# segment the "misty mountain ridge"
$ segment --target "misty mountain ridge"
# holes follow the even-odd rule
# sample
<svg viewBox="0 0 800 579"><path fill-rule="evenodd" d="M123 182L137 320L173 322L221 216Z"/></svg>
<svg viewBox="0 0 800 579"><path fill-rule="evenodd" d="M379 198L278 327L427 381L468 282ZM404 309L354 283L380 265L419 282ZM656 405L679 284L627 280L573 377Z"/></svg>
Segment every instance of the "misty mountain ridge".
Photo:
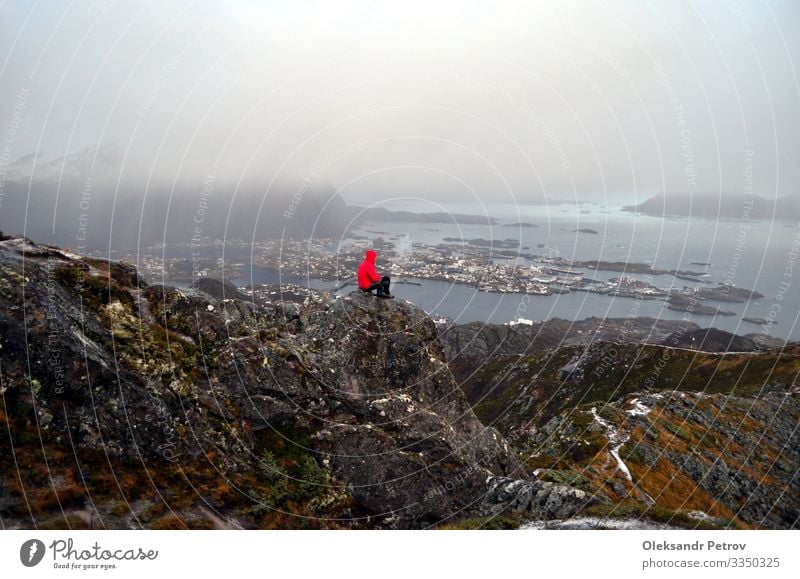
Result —
<svg viewBox="0 0 800 579"><path fill-rule="evenodd" d="M122 185L117 191L115 184L105 181L71 180L37 180L28 185L18 181L6 180L0 216L0 229L44 243L73 248L81 251L112 248L134 249L160 244L187 243L200 238L259 240L280 237L303 239L315 237L342 237L366 221L391 222L496 224L491 217L440 212L424 213L391 210L380 206L368 207L347 204L333 188L282 188L266 193L254 185L246 185L237 189L208 179L202 184L167 186Z"/></svg>
<svg viewBox="0 0 800 579"><path fill-rule="evenodd" d="M200 238L255 240L280 237L299 239L342 237L366 222L392 222L497 225L493 216L445 212L416 212L347 203L333 187L277 187L265 195L262 187L247 183L237 188L208 179L203 183L149 186L129 183L119 186L106 178L101 180L66 178L34 180L29 184L10 178L3 183L3 195L0 207L0 229L41 242L86 251L112 248L134 250L161 244L189 243ZM659 217L698 217L707 219L800 220L800 199L788 196L772 200L756 195L730 195L661 193L639 204L624 206L621 210Z"/></svg>
<svg viewBox="0 0 800 579"><path fill-rule="evenodd" d="M780 197L774 200L751 194L724 194L660 193L637 205L630 205L623 207L623 211L633 212L658 217L697 217L710 219L723 218L727 219L790 220L800 219L800 198L788 196Z"/></svg>

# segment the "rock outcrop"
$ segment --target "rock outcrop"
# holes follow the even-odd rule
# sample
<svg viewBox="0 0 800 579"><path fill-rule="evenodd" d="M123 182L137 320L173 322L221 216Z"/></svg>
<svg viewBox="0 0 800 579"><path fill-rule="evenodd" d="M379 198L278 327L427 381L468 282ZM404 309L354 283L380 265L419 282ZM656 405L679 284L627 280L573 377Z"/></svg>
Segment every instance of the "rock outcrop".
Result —
<svg viewBox="0 0 800 579"><path fill-rule="evenodd" d="M508 335L513 350L483 357L493 346L485 331L472 366L461 383L455 379L435 324L422 310L403 300L381 300L358 292L334 300L318 294L299 303L258 298L209 279L188 290L145 283L133 267L0 235L0 428L9 435L0 437L0 526L7 528L423 528L447 525L510 527L526 520L553 520L553 529L623 518L625 527L721 527L797 528L800 400L797 385L799 346L736 355L711 354L653 345L595 341L524 353L525 331Z"/></svg>
<svg viewBox="0 0 800 579"><path fill-rule="evenodd" d="M12 434L1 442L0 516L4 526L79 526L82 519L107 527L255 526L420 528L479 513L490 476L526 477L524 469L502 435L480 424L449 371L433 321L413 304L359 294L308 305L281 302L265 306L243 299L237 289L208 281L190 290L144 284L131 266L83 257L16 238L0 242L0 355L3 401L0 422Z"/></svg>
<svg viewBox="0 0 800 579"><path fill-rule="evenodd" d="M489 481L489 487L482 504L482 511L485 516L495 516L507 512L525 513L538 520L556 520L569 518L584 509L593 505L608 502L603 495L593 495L583 490L564 485L536 480L516 480L500 477L492 477Z"/></svg>
<svg viewBox="0 0 800 579"><path fill-rule="evenodd" d="M563 346L587 344L593 341L615 340L627 343L657 343L677 333L698 330L697 324L676 320L664 320L644 317L634 318L601 318L591 317L577 322L557 318L525 324L510 325L473 322L448 326L441 335L447 357L451 362L463 360L466 367L482 359L519 355L527 355L537 351L548 350Z"/></svg>
<svg viewBox="0 0 800 579"><path fill-rule="evenodd" d="M283 374L271 387L282 389L283 396L274 398L266 405L272 408L286 406L286 415L293 409L303 409L302 414L294 413L294 423L310 430L314 449L329 462L335 477L346 482L347 491L370 513L386 516L400 526L430 525L477 506L486 491L486 479L493 474L510 473L522 474L521 467L505 441L495 431L480 424L448 370L433 322L419 308L400 300L381 300L356 292L302 315L303 331L277 347L291 350L288 357L298 370L297 377Z"/></svg>

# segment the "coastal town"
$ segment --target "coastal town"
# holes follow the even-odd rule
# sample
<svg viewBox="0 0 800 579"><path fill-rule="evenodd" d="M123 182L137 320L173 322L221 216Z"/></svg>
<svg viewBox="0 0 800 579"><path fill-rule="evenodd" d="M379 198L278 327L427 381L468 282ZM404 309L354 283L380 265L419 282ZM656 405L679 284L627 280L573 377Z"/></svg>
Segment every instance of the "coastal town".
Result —
<svg viewBox="0 0 800 579"><path fill-rule="evenodd" d="M472 239L459 242L449 239L434 245L408 241L401 236L389 239L354 236L345 240L321 238L300 240L268 239L252 243L237 239L225 241L211 240L199 245L195 242L180 249L175 256L158 255L158 247L136 255L121 255L113 257L135 263L145 278L153 282L167 281L185 286L203 277L237 280L242 288L252 294L260 290L242 281L248 278L251 267L273 273L276 280L301 286L300 281L312 279L330 283L329 292L334 293L355 285L355 272L367 247L375 249L379 255L380 270L391 276L394 283L420 284L428 280L464 285L482 292L513 293L543 296L580 292L643 300L665 300L669 309L703 315L733 315L733 313L701 302L709 301L743 303L762 296L750 290L709 282L703 272L653 269L650 265L637 263L569 260L563 257L538 255L514 248L510 240L492 243L482 239ZM693 286L685 285L678 280L693 281ZM602 271L611 273L604 276L596 275ZM665 281L662 285L655 284L656 279Z"/></svg>
<svg viewBox="0 0 800 579"><path fill-rule="evenodd" d="M378 238L368 244L379 252L382 269L395 280L433 280L470 286L484 292L517 293L543 296L573 292L585 292L646 300L664 299L670 302L670 308L684 311L698 301L744 302L761 295L746 289L710 284L702 272L653 269L646 264L593 261L589 262L570 261L562 257L548 257L514 251L501 243L499 249L480 240L470 240L466 243L447 242L434 245L395 243ZM287 278L315 278L334 282L339 289L353 282L353 274L368 245L361 239L337 248L333 240L289 241L265 241L263 247L255 253L257 265L279 272ZM677 285L656 286L652 281L659 276L697 282L694 286ZM697 309L702 314L727 313L712 306L701 306ZM618 276L600 280L593 274L598 271L620 272Z"/></svg>

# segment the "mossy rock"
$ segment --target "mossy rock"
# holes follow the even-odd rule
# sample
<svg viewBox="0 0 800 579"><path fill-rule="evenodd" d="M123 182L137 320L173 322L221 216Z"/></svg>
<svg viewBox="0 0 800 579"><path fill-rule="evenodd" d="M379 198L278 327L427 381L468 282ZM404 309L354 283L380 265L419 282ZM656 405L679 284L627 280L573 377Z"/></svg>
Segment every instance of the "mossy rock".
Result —
<svg viewBox="0 0 800 579"><path fill-rule="evenodd" d="M542 481L565 485L580 489L588 492L592 490L591 481L586 477L577 471L565 469L547 469L540 473L538 477Z"/></svg>
<svg viewBox="0 0 800 579"><path fill-rule="evenodd" d="M132 309L134 302L131 294L125 287L121 286L110 276L105 278L95 276L86 264L71 264L58 267L53 274L55 280L66 289L79 293L85 305L97 313L101 312L102 307L107 305L116 299Z"/></svg>
<svg viewBox="0 0 800 579"><path fill-rule="evenodd" d="M440 530L514 530L519 528L521 524L521 520L515 517L509 516L496 516L494 517L477 517L464 519L437 527Z"/></svg>

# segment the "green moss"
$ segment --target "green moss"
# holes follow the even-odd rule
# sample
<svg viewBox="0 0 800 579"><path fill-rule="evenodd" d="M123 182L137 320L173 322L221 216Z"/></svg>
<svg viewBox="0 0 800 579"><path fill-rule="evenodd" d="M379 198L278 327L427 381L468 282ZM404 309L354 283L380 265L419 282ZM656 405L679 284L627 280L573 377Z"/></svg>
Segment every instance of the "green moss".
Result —
<svg viewBox="0 0 800 579"><path fill-rule="evenodd" d="M181 518L172 513L170 513L154 520L148 525L150 529L163 530L184 530L190 527L181 519Z"/></svg>
<svg viewBox="0 0 800 579"><path fill-rule="evenodd" d="M347 496L342 486L333 480L328 470L319 465L313 456L306 449L312 444L308 433L299 429L287 428L280 431L269 429L256 433L256 448L259 458L255 468L257 477L256 483L247 493L253 503L250 507L251 514L258 516L274 515L275 510L313 514L321 510L326 510L347 500Z"/></svg>
<svg viewBox="0 0 800 579"><path fill-rule="evenodd" d="M665 429L679 438L686 441L691 441L692 437L686 430L677 425L671 421L666 419L661 418L657 420L658 424L665 428Z"/></svg>
<svg viewBox="0 0 800 579"><path fill-rule="evenodd" d="M113 301L119 301L129 307L133 307L133 298L127 289L119 284L109 275L105 277L96 277L90 270L88 265L81 263L61 266L56 269L53 274L55 280L66 289L77 292L81 297L84 305L98 313L100 312L102 307L107 305Z"/></svg>
<svg viewBox="0 0 800 579"><path fill-rule="evenodd" d="M511 516L497 516L493 517L477 517L464 519L436 527L440 530L512 530L520 528L521 522L519 518Z"/></svg>
<svg viewBox="0 0 800 579"><path fill-rule="evenodd" d="M113 282L123 287L136 288L140 288L146 285L139 277L134 265L123 262L118 262L89 257L85 257L81 260L86 264L90 265L108 275Z"/></svg>
<svg viewBox="0 0 800 579"><path fill-rule="evenodd" d="M572 470L548 469L539 474L539 479L546 482L550 482L562 485L566 485L588 491L592 491L592 486L590 480L580 473Z"/></svg>
<svg viewBox="0 0 800 579"><path fill-rule="evenodd" d="M738 524L728 520L721 520L713 523L699 520L690 516L688 512L672 510L658 505L649 506L635 501L628 500L615 504L601 504L588 507L580 511L576 516L587 516L614 519L638 519L680 528L692 529L709 530L740 528Z"/></svg>
<svg viewBox="0 0 800 579"><path fill-rule="evenodd" d="M318 496L329 484L329 476L328 471L318 465L316 461L309 455L305 455L300 458L294 470L294 476L298 479L297 492L298 497L303 500L310 500Z"/></svg>
<svg viewBox="0 0 800 579"><path fill-rule="evenodd" d="M119 302L114 302L103 310L101 318L111 330L115 339L115 348L122 362L133 371L150 376L170 388L182 397L194 397L197 393L197 386L201 377L202 357L200 350L192 343L158 324L148 324L134 315Z"/></svg>
<svg viewBox="0 0 800 579"><path fill-rule="evenodd" d="M603 419L614 424L618 424L624 421L624 414L619 410L609 404L603 404L597 408L597 412L598 416Z"/></svg>
<svg viewBox="0 0 800 579"><path fill-rule="evenodd" d="M639 452L635 443L631 443L629 442L621 447L619 451L620 457L626 462L640 464L644 462L643 458Z"/></svg>

